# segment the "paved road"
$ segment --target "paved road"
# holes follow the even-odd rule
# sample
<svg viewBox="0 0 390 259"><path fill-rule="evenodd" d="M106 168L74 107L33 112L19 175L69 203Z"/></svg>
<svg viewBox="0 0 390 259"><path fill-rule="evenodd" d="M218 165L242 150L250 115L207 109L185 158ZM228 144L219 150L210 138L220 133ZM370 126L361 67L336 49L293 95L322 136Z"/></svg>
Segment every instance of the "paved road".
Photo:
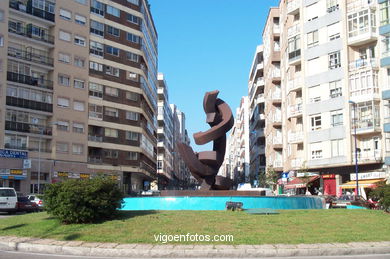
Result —
<svg viewBox="0 0 390 259"><path fill-rule="evenodd" d="M116 259L116 257L94 257L74 256L54 255L50 255L34 253L29 253L9 251L0 251L0 258L3 259ZM333 256L311 257L271 257L274 259L390 259L390 254L385 255L364 255L342 256Z"/></svg>

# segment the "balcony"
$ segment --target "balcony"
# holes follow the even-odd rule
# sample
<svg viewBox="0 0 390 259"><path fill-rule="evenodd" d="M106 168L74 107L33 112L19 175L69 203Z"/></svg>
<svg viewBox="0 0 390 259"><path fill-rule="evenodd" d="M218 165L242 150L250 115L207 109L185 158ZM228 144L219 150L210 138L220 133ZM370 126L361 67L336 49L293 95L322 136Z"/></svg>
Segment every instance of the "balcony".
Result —
<svg viewBox="0 0 390 259"><path fill-rule="evenodd" d="M300 62L301 54L301 49L297 49L288 53L289 60L289 64L292 65L298 64Z"/></svg>
<svg viewBox="0 0 390 259"><path fill-rule="evenodd" d="M10 33L22 36L36 40L42 42L49 44L54 45L54 36L48 34L48 32L43 33L43 32L44 31L40 30L41 35L37 35L33 33L32 27L31 25L26 27L22 26L18 26L16 29L10 22L9 24L9 28L8 30Z"/></svg>
<svg viewBox="0 0 390 259"><path fill-rule="evenodd" d="M364 9L375 9L377 1L373 0L356 0L352 1L348 1L350 2L347 4L347 12L348 14L356 12L361 11Z"/></svg>
<svg viewBox="0 0 390 259"><path fill-rule="evenodd" d="M292 37L300 33L300 24L298 24L300 23L296 24L288 28L287 32L288 36L288 38Z"/></svg>
<svg viewBox="0 0 390 259"><path fill-rule="evenodd" d="M165 91L166 90L162 87L158 87L157 89L157 93L160 95L164 95Z"/></svg>
<svg viewBox="0 0 390 259"><path fill-rule="evenodd" d="M287 89L288 93L294 91L301 89L303 84L303 81L301 76L297 77L296 77L293 79L288 80L287 85Z"/></svg>
<svg viewBox="0 0 390 259"><path fill-rule="evenodd" d="M52 7L53 12L48 12L48 11L33 7L32 5L32 1L14 0L10 0L9 5L9 7L13 9L24 13L29 14L34 16L51 22L55 22L55 16L54 11L55 3L52 3L48 1L46 1L45 6L46 4L45 9L51 9Z"/></svg>
<svg viewBox="0 0 390 259"><path fill-rule="evenodd" d="M348 4L347 9L352 10L347 16L349 21L348 26L348 45L353 46L358 46L366 44L372 42L376 41L378 37L377 32L376 19L375 15L375 11L368 7L363 5L355 8L349 8L353 5ZM359 0L354 2L359 2L367 4L368 1ZM375 0L370 2L376 2Z"/></svg>
<svg viewBox="0 0 390 259"><path fill-rule="evenodd" d="M294 168L301 168L303 163L303 159L301 158L294 158L296 159L292 159L291 162L291 167Z"/></svg>
<svg viewBox="0 0 390 259"><path fill-rule="evenodd" d="M158 169L154 166L148 164L142 161L140 163L140 169L144 170L151 175L156 175L156 170Z"/></svg>
<svg viewBox="0 0 390 259"><path fill-rule="evenodd" d="M25 75L18 73L7 71L7 80L10 81L28 85L52 90L53 88L53 81L41 79L39 78L35 78L31 76Z"/></svg>
<svg viewBox="0 0 390 259"><path fill-rule="evenodd" d="M280 80L281 74L281 72L279 68L274 68L272 71L271 75L272 79Z"/></svg>
<svg viewBox="0 0 390 259"><path fill-rule="evenodd" d="M277 136L274 136L272 139L273 148L275 149L279 149L283 148L283 144L282 137L281 135Z"/></svg>
<svg viewBox="0 0 390 259"><path fill-rule="evenodd" d="M281 124L282 120L282 118L281 114L274 114L272 117L272 123L277 124Z"/></svg>
<svg viewBox="0 0 390 259"><path fill-rule="evenodd" d="M272 101L275 102L281 102L282 96L282 94L280 90L276 91L274 91L271 96Z"/></svg>
<svg viewBox="0 0 390 259"><path fill-rule="evenodd" d="M256 105L262 103L264 103L265 102L264 93L260 94L259 94L256 99Z"/></svg>
<svg viewBox="0 0 390 259"><path fill-rule="evenodd" d="M380 118L370 118L368 119L360 120L358 119L356 123L353 119L351 130L351 133L354 134L354 128L356 124L356 135L365 134L376 132L381 132Z"/></svg>
<svg viewBox="0 0 390 259"><path fill-rule="evenodd" d="M163 127L159 127L157 130L157 134L164 134L164 128Z"/></svg>
<svg viewBox="0 0 390 259"><path fill-rule="evenodd" d="M294 131L289 131L288 134L288 142L291 143L302 143L304 139L304 136L303 131L299 131L293 132Z"/></svg>
<svg viewBox="0 0 390 259"><path fill-rule="evenodd" d="M29 100L21 98L19 98L11 96L7 96L6 99L6 104L10 106L12 106L29 109L37 110L47 112L53 113L53 105L50 103L36 102L38 101Z"/></svg>
<svg viewBox="0 0 390 259"><path fill-rule="evenodd" d="M281 160L275 160L273 163L273 167L276 168L282 168L283 166L283 161Z"/></svg>
<svg viewBox="0 0 390 259"><path fill-rule="evenodd" d="M294 0L287 2L287 14L292 15L298 14L299 10L301 4L301 0Z"/></svg>
<svg viewBox="0 0 390 259"><path fill-rule="evenodd" d="M381 96L380 95L379 88L376 84L376 86L369 86L366 88L359 89L355 89L350 91L351 100L355 102L356 103L372 100L380 100Z"/></svg>
<svg viewBox="0 0 390 259"><path fill-rule="evenodd" d="M95 164L102 164L103 162L102 157L96 156L89 156L88 159L88 163Z"/></svg>
<svg viewBox="0 0 390 259"><path fill-rule="evenodd" d="M368 151L361 151L357 153L358 164L359 163L365 163L374 162L378 162L382 161L382 154L381 150L370 150ZM353 162L355 162L355 152L353 152Z"/></svg>
<svg viewBox="0 0 390 259"><path fill-rule="evenodd" d="M303 111L302 106L303 108L302 103L297 103L299 104L291 105L289 106L287 112L287 114L288 118L301 116L302 114L302 109Z"/></svg>
<svg viewBox="0 0 390 259"><path fill-rule="evenodd" d="M34 62L32 63L40 64L53 67L53 59L47 56L43 55L37 54L38 50L31 48L27 51L22 50L10 47L8 47L8 56L11 57L22 60L27 61Z"/></svg>
<svg viewBox="0 0 390 259"><path fill-rule="evenodd" d="M10 121L6 121L5 124L5 129L7 130L20 132L36 134L51 136L52 134L52 128L50 127L43 126L41 125L33 124L18 122Z"/></svg>
<svg viewBox="0 0 390 259"><path fill-rule="evenodd" d="M103 142L103 136L93 135L88 135L88 141L99 142Z"/></svg>
<svg viewBox="0 0 390 259"><path fill-rule="evenodd" d="M275 34L279 34L280 32L280 25L276 24L274 24L273 27L273 33Z"/></svg>
<svg viewBox="0 0 390 259"><path fill-rule="evenodd" d="M349 63L349 71L352 71L360 69L377 69L379 68L377 59L373 58L369 58L371 59L358 59L353 61Z"/></svg>

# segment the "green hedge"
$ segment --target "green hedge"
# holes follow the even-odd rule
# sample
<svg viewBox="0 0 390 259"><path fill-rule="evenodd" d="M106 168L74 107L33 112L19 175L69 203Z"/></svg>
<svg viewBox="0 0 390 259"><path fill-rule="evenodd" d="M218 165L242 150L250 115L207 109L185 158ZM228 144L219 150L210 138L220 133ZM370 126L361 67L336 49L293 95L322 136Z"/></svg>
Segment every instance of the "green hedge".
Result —
<svg viewBox="0 0 390 259"><path fill-rule="evenodd" d="M384 208L385 211L390 212L390 184L385 185L385 184L378 186L374 191L374 196L376 196L380 199L379 201L380 205Z"/></svg>
<svg viewBox="0 0 390 259"><path fill-rule="evenodd" d="M115 217L117 213L117 209L121 208L123 196L115 181L102 177L96 177L98 178L84 180L72 179L57 183L51 184L47 187L43 196L44 206L47 212L52 216L56 217L64 223L68 224L73 223L94 223Z"/></svg>

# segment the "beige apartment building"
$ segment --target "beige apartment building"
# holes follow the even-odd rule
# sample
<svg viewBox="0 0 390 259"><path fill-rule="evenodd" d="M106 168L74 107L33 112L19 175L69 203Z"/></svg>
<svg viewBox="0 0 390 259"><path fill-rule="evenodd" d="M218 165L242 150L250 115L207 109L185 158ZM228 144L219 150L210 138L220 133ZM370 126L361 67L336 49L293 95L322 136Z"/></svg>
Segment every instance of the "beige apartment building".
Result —
<svg viewBox="0 0 390 259"><path fill-rule="evenodd" d="M157 32L146 0L50 0L9 0L0 2L0 133L0 185L13 187L23 193L40 192L45 184L72 178L89 178L99 174L107 175L118 181L124 192L128 194L149 188L156 183L157 121Z"/></svg>
<svg viewBox="0 0 390 259"><path fill-rule="evenodd" d="M389 8L389 1L377 0L296 0L288 1L282 0L277 8L270 9L263 35L264 78L266 155L266 165L279 172L298 172L302 170L319 173L321 184L327 194L335 194L346 188L346 182L355 180L355 154L358 162L358 176L362 187L370 187L363 181L368 180L374 182L390 178L385 161L390 147L385 121L388 116L388 95L389 75L388 46L390 29L387 15ZM250 95L251 101L261 97L261 92ZM253 83L254 78L250 77L249 84ZM254 122L251 118L251 128Z"/></svg>

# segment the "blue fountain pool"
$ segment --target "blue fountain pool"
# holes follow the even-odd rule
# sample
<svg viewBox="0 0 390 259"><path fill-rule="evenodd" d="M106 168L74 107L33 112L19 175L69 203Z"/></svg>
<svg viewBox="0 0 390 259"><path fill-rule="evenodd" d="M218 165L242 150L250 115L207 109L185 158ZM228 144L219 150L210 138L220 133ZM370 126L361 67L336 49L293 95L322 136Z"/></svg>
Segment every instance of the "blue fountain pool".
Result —
<svg viewBox="0 0 390 259"><path fill-rule="evenodd" d="M225 205L227 201L238 202L242 202L244 209L262 208L281 209L325 209L325 201L323 198L314 196L292 196L288 197L282 196L261 196L257 197L239 196L200 197L184 196L179 196L177 197L141 197L125 198L122 210L225 210Z"/></svg>

